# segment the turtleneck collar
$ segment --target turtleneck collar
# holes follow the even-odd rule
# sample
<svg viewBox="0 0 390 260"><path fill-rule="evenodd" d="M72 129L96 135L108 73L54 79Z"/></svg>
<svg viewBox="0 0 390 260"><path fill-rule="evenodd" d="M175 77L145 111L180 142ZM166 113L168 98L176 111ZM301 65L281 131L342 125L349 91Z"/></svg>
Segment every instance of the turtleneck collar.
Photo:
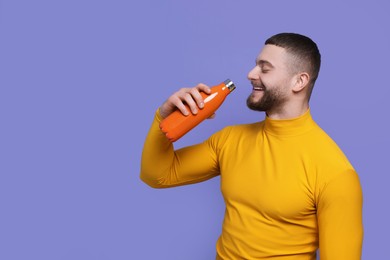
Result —
<svg viewBox="0 0 390 260"><path fill-rule="evenodd" d="M309 109L303 114L295 118L285 119L272 119L266 116L264 125L264 129L267 133L278 136L292 136L299 135L305 133L313 128L316 124L311 116L310 109Z"/></svg>

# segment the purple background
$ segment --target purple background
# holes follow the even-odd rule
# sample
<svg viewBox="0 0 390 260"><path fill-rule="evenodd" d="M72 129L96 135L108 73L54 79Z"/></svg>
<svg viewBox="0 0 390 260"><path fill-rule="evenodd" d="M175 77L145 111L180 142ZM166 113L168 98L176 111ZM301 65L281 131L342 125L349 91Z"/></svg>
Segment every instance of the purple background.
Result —
<svg viewBox="0 0 390 260"><path fill-rule="evenodd" d="M389 215L389 112L390 9L387 1L296 1L198 1L174 1L76 0L52 1L2 0L0 4L0 207L0 259L13 260L35 259L39 260L132 259L186 260L213 259L215 255L215 244L220 232L224 209L218 178L199 184L163 190L152 190L139 180L140 159L144 140L157 107L177 89L201 82L211 85L217 84L230 77L238 87L220 108L215 119L207 121L176 143L177 147L201 141L225 125L261 120L264 115L246 109L245 100L251 89L246 77L263 45L264 40L274 34L285 31L302 33L312 37L318 43L323 59L321 71L311 102L312 116L342 148L360 175L364 193L364 216L365 234L363 259L384 259L388 253Z"/></svg>

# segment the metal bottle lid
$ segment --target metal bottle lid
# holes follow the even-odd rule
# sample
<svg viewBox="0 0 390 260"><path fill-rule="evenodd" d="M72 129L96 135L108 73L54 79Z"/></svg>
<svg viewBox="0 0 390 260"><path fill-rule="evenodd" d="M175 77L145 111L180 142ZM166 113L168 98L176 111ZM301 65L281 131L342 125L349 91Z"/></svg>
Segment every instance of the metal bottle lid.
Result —
<svg viewBox="0 0 390 260"><path fill-rule="evenodd" d="M228 79L224 81L224 83L226 86L230 91L230 92L234 90L236 87L234 83L229 79Z"/></svg>

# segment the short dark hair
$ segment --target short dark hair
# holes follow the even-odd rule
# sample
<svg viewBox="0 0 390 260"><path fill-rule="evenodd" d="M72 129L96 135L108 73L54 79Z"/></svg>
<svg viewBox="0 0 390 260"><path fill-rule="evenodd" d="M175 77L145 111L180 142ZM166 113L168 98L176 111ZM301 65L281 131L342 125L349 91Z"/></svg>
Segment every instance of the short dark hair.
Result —
<svg viewBox="0 0 390 260"><path fill-rule="evenodd" d="M300 34L294 33L280 33L271 37L265 41L265 44L273 45L278 46L284 48L287 52L293 56L296 61L293 65L295 71L300 70L309 73L310 77L308 95L309 99L316 80L319 74L321 62L321 55L318 48L316 43L308 37Z"/></svg>

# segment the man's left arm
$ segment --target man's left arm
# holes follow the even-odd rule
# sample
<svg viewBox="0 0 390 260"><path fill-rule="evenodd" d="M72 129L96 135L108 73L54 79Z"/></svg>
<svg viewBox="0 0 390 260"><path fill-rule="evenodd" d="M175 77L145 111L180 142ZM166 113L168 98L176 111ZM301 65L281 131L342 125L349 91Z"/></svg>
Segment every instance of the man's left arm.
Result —
<svg viewBox="0 0 390 260"><path fill-rule="evenodd" d="M317 214L319 234L319 248L321 260L360 260L361 258L363 235L362 212L362 207L363 199L361 186L358 176L355 171L351 169L341 174L330 181L323 187L317 207Z"/></svg>

